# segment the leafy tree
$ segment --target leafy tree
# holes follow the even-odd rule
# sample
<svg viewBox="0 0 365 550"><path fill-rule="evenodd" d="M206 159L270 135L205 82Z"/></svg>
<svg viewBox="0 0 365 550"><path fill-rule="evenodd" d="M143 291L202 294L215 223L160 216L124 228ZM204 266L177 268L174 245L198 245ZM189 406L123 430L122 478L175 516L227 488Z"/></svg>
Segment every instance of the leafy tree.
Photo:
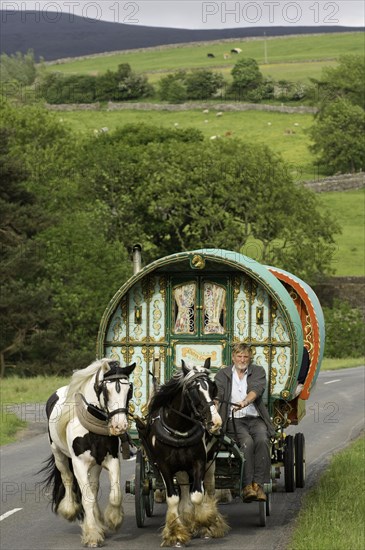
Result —
<svg viewBox="0 0 365 550"><path fill-rule="evenodd" d="M275 95L279 100L284 101L294 101L301 100L306 97L307 91L306 87L303 83L299 82L293 82L286 80L279 80L277 83L277 89Z"/></svg>
<svg viewBox="0 0 365 550"><path fill-rule="evenodd" d="M317 116L315 124L311 127L310 134L314 144L311 147L312 152L316 154L320 165L324 167L327 173L331 174L340 172L341 173L360 171L365 169L365 112L360 106L354 105L345 99L338 99L321 110Z"/></svg>
<svg viewBox="0 0 365 550"><path fill-rule="evenodd" d="M117 101L119 97L118 87L120 79L117 72L115 72L108 70L103 74L98 76L95 83L95 94L98 101Z"/></svg>
<svg viewBox="0 0 365 550"><path fill-rule="evenodd" d="M4 376L6 366L34 351L34 342L45 329L52 316L49 310L50 290L42 279L44 275L42 260L39 256L35 238L47 221L47 216L37 205L35 196L27 191L23 182L27 175L19 160L10 154L9 139L11 129L3 127L0 130L0 169L2 177L0 191L0 242L2 254L0 263L2 280L0 306L1 329L0 336L0 353L1 377Z"/></svg>
<svg viewBox="0 0 365 550"><path fill-rule="evenodd" d="M110 239L123 234L125 243L142 242L146 262L164 255L203 246L210 246L241 251L252 239L260 249L260 261L280 265L301 275L307 280L314 280L318 272L330 272L334 244L332 235L339 229L329 215L320 212L314 193L294 184L283 161L264 147L248 145L237 140L197 141L190 143L173 131L161 130L150 135L148 127L144 126L134 132L143 148L128 138L131 129L123 136L123 128L104 137L91 145L89 154L84 155L85 167L82 172L87 183L90 199L101 201L107 205Z"/></svg>
<svg viewBox="0 0 365 550"><path fill-rule="evenodd" d="M197 70L187 75L185 79L187 97L192 100L207 99L212 98L224 84L224 79L222 74L207 70Z"/></svg>
<svg viewBox="0 0 365 550"><path fill-rule="evenodd" d="M365 108L365 61L363 56L357 55L346 55L340 57L338 66L334 67L327 67L323 69L321 80L311 79L315 86L317 99L322 106L326 107L333 101L337 99L345 99L355 105Z"/></svg>
<svg viewBox="0 0 365 550"><path fill-rule="evenodd" d="M117 91L117 100L125 100L136 99L153 95L153 87L149 84L146 76L133 72L129 64L119 64L116 74L118 80Z"/></svg>
<svg viewBox="0 0 365 550"><path fill-rule="evenodd" d="M307 280L314 280L317 274L323 271L330 271L334 247L333 234L338 228L328 214L323 215L319 210L315 195L304 188L300 188L294 184L283 161L265 147L253 146L232 140L204 143L200 147L181 144L169 145L170 153L165 169L161 165L161 155L151 146L148 151L149 157L155 159L156 170L151 171L147 186L144 186L144 197L147 201L148 224L151 235L158 235L160 252L171 253L177 250L187 250L202 246L209 246L240 251L251 240L255 241L260 250L259 261L284 267L303 276ZM161 234L161 218L166 231Z"/></svg>
<svg viewBox="0 0 365 550"><path fill-rule="evenodd" d="M64 363L63 371L69 370L72 359L83 360L86 364L95 358L95 341L100 320L106 305L117 289L131 274L131 266L125 245L118 236L113 240L108 238L109 227L106 206L99 202L90 205L85 202L83 208L81 203L64 214L59 223L42 232L37 241L42 249L46 250L45 267L53 299L53 309L63 319L59 337L63 342Z"/></svg>
<svg viewBox="0 0 365 550"><path fill-rule="evenodd" d="M25 55L19 52L10 56L3 52L0 57L0 79L1 83L5 83L15 81L23 85L31 85L35 81L36 75L36 69L33 50L29 50Z"/></svg>
<svg viewBox="0 0 365 550"><path fill-rule="evenodd" d="M233 79L230 89L230 93L236 95L234 96L240 99L249 99L253 97L261 87L264 81L263 76L255 59L249 58L241 58L234 66L231 72Z"/></svg>
<svg viewBox="0 0 365 550"><path fill-rule="evenodd" d="M187 93L185 81L186 75L185 71L178 71L172 74L169 74L159 80L158 88L159 96L162 101L167 101L171 103L181 103L187 99Z"/></svg>
<svg viewBox="0 0 365 550"><path fill-rule="evenodd" d="M48 73L44 75L39 86L39 91L46 101L51 104L93 103L96 99L96 81L95 77L87 75L77 75L65 76L61 74L53 73Z"/></svg>
<svg viewBox="0 0 365 550"><path fill-rule="evenodd" d="M146 77L133 72L129 64L121 64L115 72L108 70L105 74L96 76L84 75L75 75L67 76L57 73L48 73L44 74L40 81L39 88L39 92L49 104L75 103L92 103L96 101L107 101L111 100L116 101L136 99L148 96L153 94L153 88L148 82Z"/></svg>

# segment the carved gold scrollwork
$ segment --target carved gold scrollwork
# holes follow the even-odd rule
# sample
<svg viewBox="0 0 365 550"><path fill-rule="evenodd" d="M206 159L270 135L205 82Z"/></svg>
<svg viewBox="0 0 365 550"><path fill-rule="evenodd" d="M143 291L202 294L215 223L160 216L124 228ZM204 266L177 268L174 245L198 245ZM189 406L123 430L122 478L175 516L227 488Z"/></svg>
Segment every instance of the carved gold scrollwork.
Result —
<svg viewBox="0 0 365 550"><path fill-rule="evenodd" d="M286 367L288 358L284 351L284 349L280 349L279 355L278 356L277 361L280 367L279 370L280 377L279 378L279 383L282 384L284 383L285 376L287 373L287 369Z"/></svg>
<svg viewBox="0 0 365 550"><path fill-rule="evenodd" d="M120 359L118 351L118 348L116 347L112 347L110 357L111 358L119 361Z"/></svg>
<svg viewBox="0 0 365 550"><path fill-rule="evenodd" d="M125 325L127 322L127 297L125 294L122 299L120 304L122 316L123 322Z"/></svg>
<svg viewBox="0 0 365 550"><path fill-rule="evenodd" d="M123 332L122 329L122 319L120 316L116 316L118 317L115 317L114 322L112 329L113 333L113 337L112 340L115 341L120 341L122 337Z"/></svg>
<svg viewBox="0 0 365 550"><path fill-rule="evenodd" d="M246 319L245 302L244 300L240 300L240 305L238 310L237 311L237 315L239 322L237 323L237 327L239 335L243 336L246 326Z"/></svg>
<svg viewBox="0 0 365 550"><path fill-rule="evenodd" d="M278 319L276 324L275 333L277 336L279 341L281 342L285 340L285 328L280 319Z"/></svg>
<svg viewBox="0 0 365 550"><path fill-rule="evenodd" d="M126 346L121 346L120 348L120 352L123 358L124 363L127 365L131 359L130 354L129 356L128 350ZM115 349L117 348L112 348L112 350Z"/></svg>
<svg viewBox="0 0 365 550"><path fill-rule="evenodd" d="M152 325L154 333L156 337L160 335L161 328L161 324L159 322L162 316L162 312L160 308L160 304L159 300L155 299L153 303L153 311L152 315L153 321Z"/></svg>
<svg viewBox="0 0 365 550"><path fill-rule="evenodd" d="M276 319L277 315L277 306L276 302L272 301L271 308L271 317L273 321Z"/></svg>
<svg viewBox="0 0 365 550"><path fill-rule="evenodd" d="M233 280L233 298L234 302L236 302L240 292L240 287L241 281L239 277L235 276Z"/></svg>
<svg viewBox="0 0 365 550"><path fill-rule="evenodd" d="M155 283L155 279L152 277L145 277L142 281L142 293L145 301L148 302L150 301L152 296L154 292Z"/></svg>
<svg viewBox="0 0 365 550"><path fill-rule="evenodd" d="M273 423L278 427L287 427L290 423L288 417L292 409L292 407L286 401L278 400L274 403L274 408Z"/></svg>
<svg viewBox="0 0 365 550"><path fill-rule="evenodd" d="M277 369L274 367L271 368L270 379L270 392L271 394L275 391L274 390L276 384L277 376Z"/></svg>
<svg viewBox="0 0 365 550"><path fill-rule="evenodd" d="M256 282L257 281L252 281L251 290L251 297L252 303L254 302L257 295L258 286Z"/></svg>
<svg viewBox="0 0 365 550"><path fill-rule="evenodd" d="M304 332L305 338L304 342L306 345L305 347L307 348L309 353L311 353L313 349L314 344L313 343L313 332L312 325L310 321L310 317L308 314L305 319L306 324L304 328Z"/></svg>
<svg viewBox="0 0 365 550"><path fill-rule="evenodd" d="M134 374L134 381L133 379L134 387L134 398L137 405L140 406L141 402L142 394L143 396L141 389L143 386L142 376L143 372L142 362L140 357L136 357L136 367L133 374Z"/></svg>
<svg viewBox="0 0 365 550"><path fill-rule="evenodd" d="M165 303L166 297L166 283L167 285L166 277L160 277L159 282L160 289L160 293L162 297L162 299Z"/></svg>

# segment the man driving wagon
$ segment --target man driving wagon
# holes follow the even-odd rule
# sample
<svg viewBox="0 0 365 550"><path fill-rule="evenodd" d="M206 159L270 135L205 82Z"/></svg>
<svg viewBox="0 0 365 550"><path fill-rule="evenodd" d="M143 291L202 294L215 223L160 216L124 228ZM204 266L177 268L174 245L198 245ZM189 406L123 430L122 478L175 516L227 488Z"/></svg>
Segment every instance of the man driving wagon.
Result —
<svg viewBox="0 0 365 550"><path fill-rule="evenodd" d="M244 502L250 502L254 500L263 501L267 498L263 489L264 483L270 482L271 462L271 451L270 438L275 436L275 429L272 423L268 412L262 400L262 396L266 387L266 374L264 368L253 363L251 348L247 344L238 343L232 347L232 358L233 364L222 369L215 375L215 381L218 387L217 401L221 403L219 411L223 422L223 429L230 437L236 441L245 459L242 498Z"/></svg>

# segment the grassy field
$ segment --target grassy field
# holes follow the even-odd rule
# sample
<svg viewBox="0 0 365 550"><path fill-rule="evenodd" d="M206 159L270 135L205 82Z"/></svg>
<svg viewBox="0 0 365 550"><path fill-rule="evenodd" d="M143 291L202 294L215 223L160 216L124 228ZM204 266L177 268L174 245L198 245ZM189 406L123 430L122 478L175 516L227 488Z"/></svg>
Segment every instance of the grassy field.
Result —
<svg viewBox="0 0 365 550"><path fill-rule="evenodd" d="M184 45L177 47L165 48L155 48L137 52L129 51L59 64L48 65L46 70L51 71L57 70L67 74L100 74L110 70L115 70L120 63L129 63L134 71L150 74L156 71L172 71L180 69L208 68L212 70L231 69L238 59L238 54L229 54L230 50L236 48L243 49L239 56L252 58L256 59L263 69L276 78L274 73L276 64L281 65L277 68L281 74L281 78L296 79L300 75L300 79L306 79L314 74L312 65L314 61L326 64L344 54L363 54L363 48L364 42L363 33L358 32L276 38L263 40L238 40L227 43L208 43L200 45ZM312 62L299 67L297 62L304 61ZM207 58L207 53L213 53L215 58ZM226 53L231 56L227 59L223 59Z"/></svg>
<svg viewBox="0 0 365 550"><path fill-rule="evenodd" d="M362 436L348 448L334 456L329 468L321 478L316 487L305 496L302 503L302 507L296 520L294 533L292 539L288 543L287 550L341 550L345 549L359 550L364 548L365 541L364 522L365 510L364 487L364 446L365 440Z"/></svg>
<svg viewBox="0 0 365 550"><path fill-rule="evenodd" d="M331 192L319 194L319 198L322 204L335 215L342 228L342 234L337 236L336 242L337 246L337 250L333 257L332 264L338 276L365 276L365 221L364 217L365 209L365 189L359 190L351 190L344 192Z"/></svg>
<svg viewBox="0 0 365 550"><path fill-rule="evenodd" d="M199 129L208 138L215 135L227 139L231 139L224 136L228 131L232 137L256 143L266 144L275 152L282 155L285 160L292 165L293 171L297 180L314 179L316 175L313 158L308 149L309 139L306 131L313 123L313 116L308 114L286 114L274 112L251 111L237 112L224 112L222 116L217 116L217 112L211 109L209 113L204 113L199 110L169 112L171 111L140 111L134 110L90 112L84 111L62 112L59 117L77 132L93 134L96 129L107 127L111 130L125 124L142 122L174 129L177 125L181 128L193 127Z"/></svg>

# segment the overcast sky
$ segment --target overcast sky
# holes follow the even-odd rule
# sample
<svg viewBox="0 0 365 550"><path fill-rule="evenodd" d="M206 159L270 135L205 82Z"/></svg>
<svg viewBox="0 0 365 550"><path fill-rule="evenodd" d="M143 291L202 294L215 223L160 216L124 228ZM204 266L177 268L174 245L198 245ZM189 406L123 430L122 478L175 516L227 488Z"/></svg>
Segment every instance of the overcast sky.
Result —
<svg viewBox="0 0 365 550"><path fill-rule="evenodd" d="M56 0L27 0L13 1L1 0L1 8L8 10L35 10L35 16L51 21L62 12L68 14L71 19L73 14L90 19L103 20L139 25L196 29L233 28L259 26L333 25L350 26L364 26L364 0L299 0L295 1L287 0L227 1L177 0L139 0L135 1L115 0Z"/></svg>

